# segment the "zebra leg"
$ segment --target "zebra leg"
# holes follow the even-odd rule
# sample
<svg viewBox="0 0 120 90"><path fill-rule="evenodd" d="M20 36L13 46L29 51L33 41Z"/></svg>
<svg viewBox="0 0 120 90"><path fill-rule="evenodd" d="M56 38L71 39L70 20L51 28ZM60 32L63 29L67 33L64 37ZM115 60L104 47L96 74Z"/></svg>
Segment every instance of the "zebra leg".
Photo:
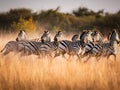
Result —
<svg viewBox="0 0 120 90"><path fill-rule="evenodd" d="M50 52L48 55L49 62L52 63L53 57L52 59L52 54Z"/></svg>
<svg viewBox="0 0 120 90"><path fill-rule="evenodd" d="M102 58L100 56L96 56L96 60L98 61Z"/></svg>
<svg viewBox="0 0 120 90"><path fill-rule="evenodd" d="M4 51L2 55L4 56L8 54L9 52L7 49L5 52Z"/></svg>
<svg viewBox="0 0 120 90"><path fill-rule="evenodd" d="M60 53L55 53L54 58L57 58L55 57L60 56Z"/></svg>
<svg viewBox="0 0 120 90"><path fill-rule="evenodd" d="M12 51L7 48L5 46L1 51L2 55L4 56L11 52Z"/></svg>
<svg viewBox="0 0 120 90"><path fill-rule="evenodd" d="M1 52L3 56L7 55L11 50L8 50L10 49L5 46L0 52Z"/></svg>
<svg viewBox="0 0 120 90"><path fill-rule="evenodd" d="M81 60L81 56L80 58L79 54L76 54L77 58L78 56L79 63Z"/></svg>
<svg viewBox="0 0 120 90"><path fill-rule="evenodd" d="M88 58L83 62L85 63L90 59L90 55L88 55Z"/></svg>
<svg viewBox="0 0 120 90"><path fill-rule="evenodd" d="M71 61L71 57L73 57L73 55L69 55L68 58L68 60L65 56L63 57L67 59L67 61Z"/></svg>
<svg viewBox="0 0 120 90"><path fill-rule="evenodd" d="M2 53L5 49L5 46L0 52Z"/></svg>

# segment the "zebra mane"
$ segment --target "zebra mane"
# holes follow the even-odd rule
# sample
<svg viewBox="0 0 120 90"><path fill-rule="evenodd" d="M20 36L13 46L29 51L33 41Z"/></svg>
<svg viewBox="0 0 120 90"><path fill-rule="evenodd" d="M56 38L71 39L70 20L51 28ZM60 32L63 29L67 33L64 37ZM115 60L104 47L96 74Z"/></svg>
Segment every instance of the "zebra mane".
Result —
<svg viewBox="0 0 120 90"><path fill-rule="evenodd" d="M100 32L98 30L94 30L92 31L96 34Z"/></svg>
<svg viewBox="0 0 120 90"><path fill-rule="evenodd" d="M109 32L108 39L109 41L111 39L111 37L116 30L114 29L110 34Z"/></svg>
<svg viewBox="0 0 120 90"><path fill-rule="evenodd" d="M80 40L81 40L83 36L87 31L83 31L81 35L80 36Z"/></svg>
<svg viewBox="0 0 120 90"><path fill-rule="evenodd" d="M73 35L73 36L71 40L74 41L78 39L79 35L77 34Z"/></svg>
<svg viewBox="0 0 120 90"><path fill-rule="evenodd" d="M94 30L95 34L101 34L99 35L103 37L102 33L98 30Z"/></svg>

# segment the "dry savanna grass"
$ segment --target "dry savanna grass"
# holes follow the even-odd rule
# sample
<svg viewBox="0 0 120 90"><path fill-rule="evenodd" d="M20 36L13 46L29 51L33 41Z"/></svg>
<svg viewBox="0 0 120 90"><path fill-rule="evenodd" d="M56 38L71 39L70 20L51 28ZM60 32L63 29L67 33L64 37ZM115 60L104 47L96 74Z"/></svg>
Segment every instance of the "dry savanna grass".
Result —
<svg viewBox="0 0 120 90"><path fill-rule="evenodd" d="M4 57L0 56L0 90L120 90L120 62L119 57L120 55L117 55L117 60L116 62L112 60L106 60L106 58L102 58L98 63L94 58L92 58L86 63L80 62L76 62L74 57L69 61L67 61L63 58L59 56L53 60L52 59L52 63L49 63L48 58L44 59L40 59L33 55L32 56L20 57L11 53L10 54ZM0 51L9 40L13 40L15 39L15 35L11 35L1 35L0 38Z"/></svg>

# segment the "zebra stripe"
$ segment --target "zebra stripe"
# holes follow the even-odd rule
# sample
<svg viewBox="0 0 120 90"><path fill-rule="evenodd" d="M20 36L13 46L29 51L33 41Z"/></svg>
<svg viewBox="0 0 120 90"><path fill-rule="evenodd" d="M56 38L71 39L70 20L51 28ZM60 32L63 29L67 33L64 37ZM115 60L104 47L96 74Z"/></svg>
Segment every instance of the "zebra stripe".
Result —
<svg viewBox="0 0 120 90"><path fill-rule="evenodd" d="M26 52L30 54L35 53L35 54L39 54L39 52L37 51L38 47L41 45L41 43L43 43L43 42L49 42L50 39L50 36L49 36L49 31L44 31L43 35L41 36L42 37L42 40L43 42L38 42L33 40L23 40L23 38L22 37L20 37L20 35L19 35L19 38L22 38L22 40L18 40L17 42L16 41L11 41L6 44L5 47L3 48L3 50L0 51L3 53L3 55L7 55L8 53L10 53L10 52L17 52L17 53L20 52L23 53L24 56L24 53L26 53ZM22 33L23 31L20 31L21 34L21 36L24 34ZM48 39L47 39L48 38Z"/></svg>
<svg viewBox="0 0 120 90"><path fill-rule="evenodd" d="M115 47L114 46L116 41L119 42L118 32L117 34L116 30L113 30L110 36L109 35L110 39L109 37L109 42L108 43L104 42L106 43L102 42L101 44L97 44L93 47L92 51L93 55L97 56L99 54L101 56L107 56L109 58L110 55L114 55L115 59L116 59Z"/></svg>
<svg viewBox="0 0 120 90"><path fill-rule="evenodd" d="M88 41L91 40L91 36L90 35L91 35L90 31L85 31L81 34L81 36L80 36L80 40L77 40L77 41L62 40L62 41L59 41L59 47L58 48L59 49L59 54L56 55L56 56L59 56L60 54L64 55L66 53L70 55L76 55L80 59L79 54L82 52L78 50L81 50L80 48L82 48L85 42L88 42L86 40L88 40ZM90 36L90 39L89 39ZM90 34L90 35L89 34Z"/></svg>

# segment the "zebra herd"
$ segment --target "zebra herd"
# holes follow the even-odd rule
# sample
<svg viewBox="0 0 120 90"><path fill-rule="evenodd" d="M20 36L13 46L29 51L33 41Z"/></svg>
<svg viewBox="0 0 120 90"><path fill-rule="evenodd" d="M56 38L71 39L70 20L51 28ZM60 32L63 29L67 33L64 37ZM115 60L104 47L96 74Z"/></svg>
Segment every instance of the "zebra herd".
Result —
<svg viewBox="0 0 120 90"><path fill-rule="evenodd" d="M42 34L41 38L29 40L27 38L25 31L23 30L20 31L17 38L16 37L16 41L9 41L1 51L2 55L4 56L11 52L20 53L20 55L24 56L29 55L33 55L31 54L37 55L41 58L46 56L49 57L54 58L61 55L66 59L65 54L69 55L69 57L76 55L78 59L81 60L81 58L88 57L86 61L87 61L92 57L96 57L97 61L98 60L102 57L107 57L107 59L112 55L113 55L115 60L116 60L116 53L117 55L116 49L119 45L120 39L119 41L119 36L116 30L114 29L109 36L108 41L103 41L103 39L104 39L102 35L99 31L91 30L86 30L81 33L80 38L78 34L72 35L74 36L70 39L72 40L63 40L62 37L63 34L62 31L58 31L55 35L53 41L51 41L50 34L50 32L48 31L44 31L43 36Z"/></svg>

